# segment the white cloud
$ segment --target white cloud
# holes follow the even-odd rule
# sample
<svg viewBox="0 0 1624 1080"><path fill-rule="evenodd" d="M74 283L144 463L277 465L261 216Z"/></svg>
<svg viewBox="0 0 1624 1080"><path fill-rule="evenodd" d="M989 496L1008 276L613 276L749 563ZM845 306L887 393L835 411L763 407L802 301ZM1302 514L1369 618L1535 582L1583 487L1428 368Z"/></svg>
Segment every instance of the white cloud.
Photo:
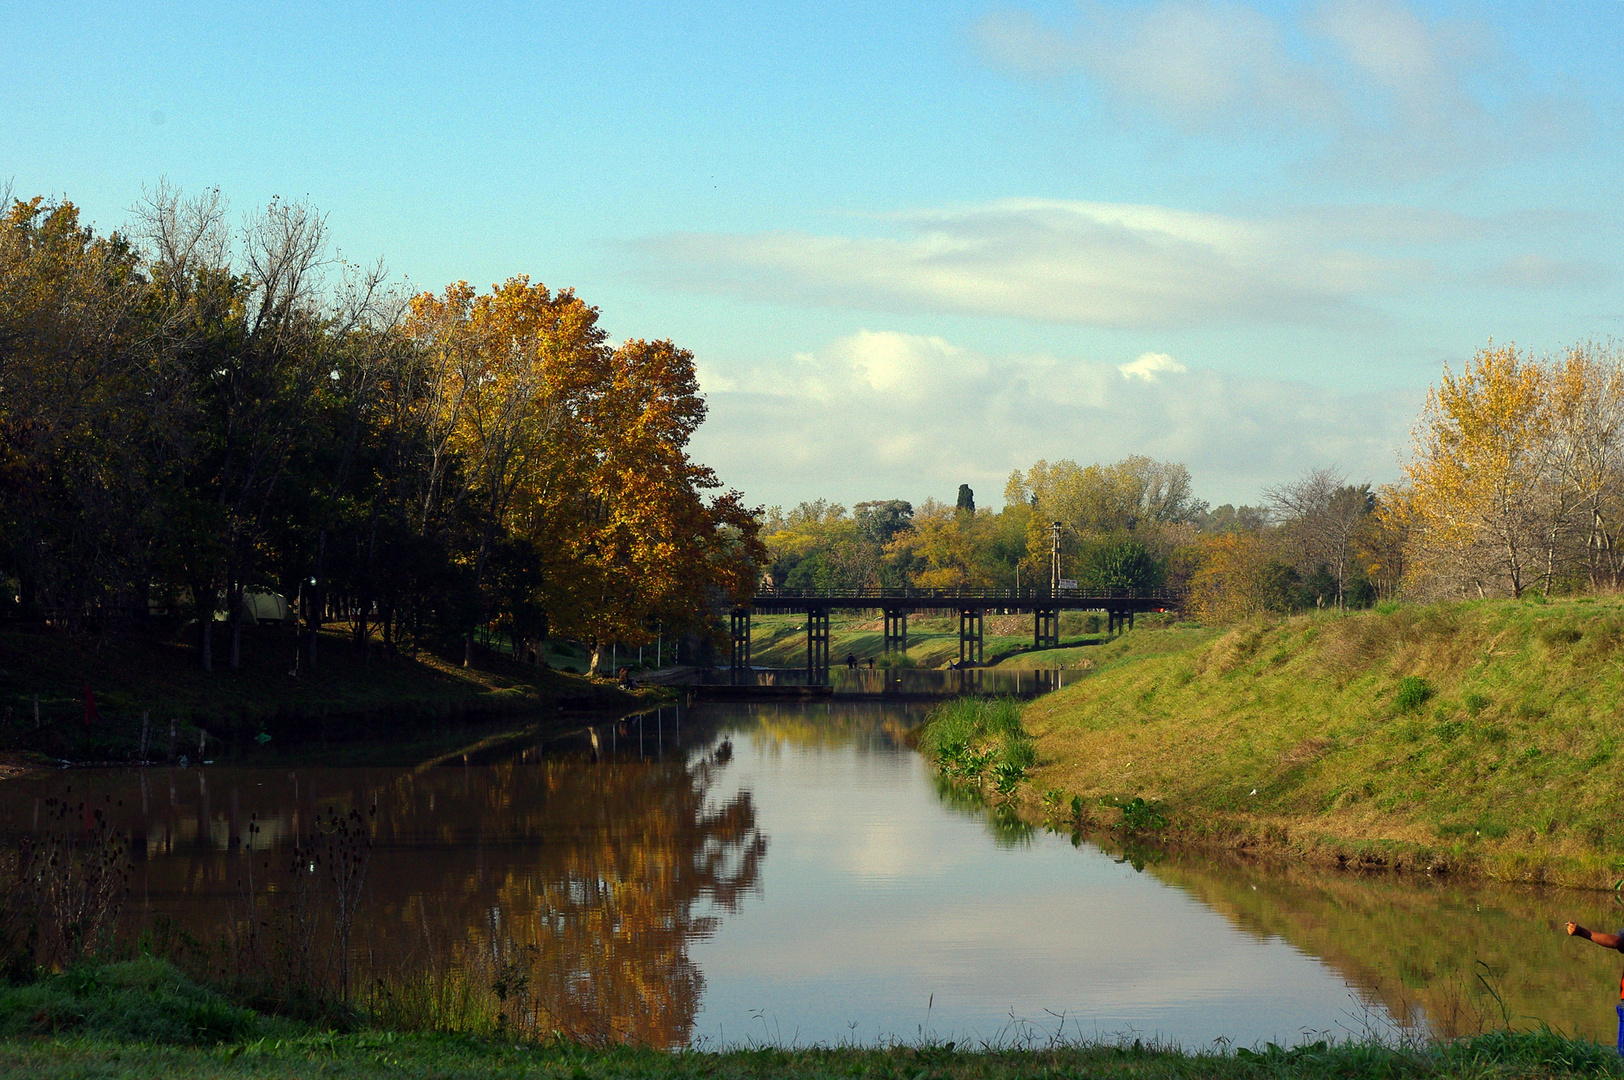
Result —
<svg viewBox="0 0 1624 1080"><path fill-rule="evenodd" d="M1193 369L1165 354L1152 352L1121 364L1046 355L985 356L936 338L866 330L786 361L727 371L731 389L706 381L710 418L694 439L694 453L755 502L787 504L818 496L847 501L889 497L950 499L961 482L972 484L982 505L997 505L1008 472L1042 458L1111 461L1137 452L1190 465L1202 495L1216 502L1257 500L1261 488L1317 466L1335 464L1350 475L1384 482L1397 476L1397 455L1420 404L1420 393L1341 394L1301 384ZM907 372L906 383L891 381L897 371Z"/></svg>
<svg viewBox="0 0 1624 1080"><path fill-rule="evenodd" d="M1536 253L1523 253L1509 258L1480 277L1483 283L1495 288L1523 291L1582 288L1608 284L1614 277L1611 269L1586 260L1559 258Z"/></svg>
<svg viewBox="0 0 1624 1080"><path fill-rule="evenodd" d="M1136 378L1148 382L1156 382L1162 373L1178 374L1187 372L1188 368L1166 353L1145 352L1133 361L1118 366L1117 370L1126 378Z"/></svg>
<svg viewBox="0 0 1624 1080"><path fill-rule="evenodd" d="M1309 140L1320 165L1341 175L1418 176L1503 159L1507 151L1559 145L1586 129L1590 118L1580 101L1528 92L1503 47L1485 25L1467 20L1426 18L1399 0L1326 0L1295 20L1277 20L1248 4L1185 0L1166 0L1152 5L1116 8L1085 1L1069 26L1045 24L1025 11L986 16L975 28L975 38L989 64L1021 77L1052 81L1080 73L1123 113L1146 114L1190 132L1233 133L1253 129L1287 129Z"/></svg>
<svg viewBox="0 0 1624 1080"><path fill-rule="evenodd" d="M1412 259L1383 258L1330 239L1322 222L1228 216L1145 205L1010 198L982 205L917 211L893 216L902 236L831 236L792 232L752 234L676 234L644 241L639 247L670 287L721 291L776 301L814 302L882 311L927 311L1014 317L1048 322L1106 327L1183 327L1241 322L1294 322L1352 317L1360 299L1409 281L1427 269Z"/></svg>

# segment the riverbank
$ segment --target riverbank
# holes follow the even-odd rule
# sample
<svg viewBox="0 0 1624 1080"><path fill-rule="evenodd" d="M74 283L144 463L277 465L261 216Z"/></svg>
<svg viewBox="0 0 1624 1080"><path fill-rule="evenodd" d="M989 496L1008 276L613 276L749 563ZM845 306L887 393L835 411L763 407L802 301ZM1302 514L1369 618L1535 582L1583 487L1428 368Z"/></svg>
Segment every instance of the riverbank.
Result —
<svg viewBox="0 0 1624 1080"><path fill-rule="evenodd" d="M1254 622L1226 631L1136 631L1123 637L1080 682L1026 706L1022 721L1038 752L1016 799L1029 819L1134 833L1163 842L1259 852L1347 867L1480 875L1503 880L1610 889L1624 876L1624 836L1616 829L1617 794L1624 782L1617 716L1624 701L1624 603L1613 597L1555 602L1494 601L1415 606Z"/></svg>
<svg viewBox="0 0 1624 1080"><path fill-rule="evenodd" d="M620 713L670 698L672 690L652 687L622 692L612 680L518 662L490 650L478 649L474 666L462 668L459 657L424 650L412 656L362 658L341 630L322 634L315 671L305 661L294 676L292 630L278 626L246 630L240 668L229 670L222 654L213 673L199 669L195 648L156 635L131 633L84 640L48 632L0 631L0 748L10 751L7 764L24 766L28 760L127 761L139 756L145 716L148 759L165 760L185 754L193 760L251 748L289 749L315 738L326 740L365 739L381 724L398 742L407 724L427 732L444 726L526 715ZM170 721L176 729L171 754Z"/></svg>
<svg viewBox="0 0 1624 1080"><path fill-rule="evenodd" d="M0 1074L36 1077L301 1077L317 1075L461 1078L488 1077L805 1077L1005 1078L1083 1076L1144 1080L1205 1077L1463 1078L1613 1076L1624 1072L1613 1048L1552 1033L1494 1031L1459 1040L1395 1046L1371 1041L1319 1041L1293 1047L1183 1049L1136 1036L1082 1043L1049 1040L1038 1026L1014 1030L1005 1040L973 1047L922 1037L883 1045L785 1048L756 1045L670 1052L630 1046L593 1047L554 1038L537 1042L502 1030L431 1032L361 1028L343 1033L264 1015L190 979L168 963L146 958L118 964L85 964L25 986L0 986Z"/></svg>

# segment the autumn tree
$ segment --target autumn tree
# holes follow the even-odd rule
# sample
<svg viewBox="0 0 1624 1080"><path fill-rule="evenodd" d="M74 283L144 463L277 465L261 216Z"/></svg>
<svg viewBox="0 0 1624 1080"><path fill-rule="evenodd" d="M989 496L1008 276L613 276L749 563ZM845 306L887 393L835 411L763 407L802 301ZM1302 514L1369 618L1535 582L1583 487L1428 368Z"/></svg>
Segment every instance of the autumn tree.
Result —
<svg viewBox="0 0 1624 1080"><path fill-rule="evenodd" d="M594 394L590 450L594 464L583 473L573 495L555 487L558 495L586 500L574 534L567 542L580 566L572 589L586 591L586 602L571 605L570 629L597 645L591 666L599 668L602 646L612 642L641 643L653 639L655 625L681 625L717 603L729 606L743 602L755 590L756 570L767 554L758 537L760 525L737 492L706 496L722 486L714 472L689 460L686 445L706 416L691 352L664 341L632 340L615 349L609 359L609 380Z"/></svg>
<svg viewBox="0 0 1624 1080"><path fill-rule="evenodd" d="M592 413L610 375L606 334L597 326L598 312L566 289L556 294L520 275L480 296L464 281L448 287L440 297L425 293L412 299L405 330L428 354L436 369L434 399L443 411L437 421L441 439L433 463L438 478L428 498L448 501L448 509L465 511L473 533L467 564L478 607L464 636L464 665L472 662L475 624L485 622L483 590L493 547L505 533L521 487L528 500L545 502L554 486L583 467L591 451L583 444ZM455 475L447 472L451 454L459 465Z"/></svg>
<svg viewBox="0 0 1624 1080"><path fill-rule="evenodd" d="M1446 368L1439 386L1430 392L1414 438L1414 457L1405 470L1412 489L1421 567L1479 595L1502 590L1516 598L1539 572L1547 537L1541 511L1551 447L1552 420L1546 370L1514 346L1491 346L1478 352L1458 376Z"/></svg>

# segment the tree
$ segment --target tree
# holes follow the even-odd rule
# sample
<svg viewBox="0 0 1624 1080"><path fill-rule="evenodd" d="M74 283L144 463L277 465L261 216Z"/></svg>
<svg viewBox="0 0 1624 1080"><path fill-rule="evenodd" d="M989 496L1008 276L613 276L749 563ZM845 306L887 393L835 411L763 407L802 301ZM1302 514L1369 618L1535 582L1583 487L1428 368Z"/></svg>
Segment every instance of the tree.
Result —
<svg viewBox="0 0 1624 1080"><path fill-rule="evenodd" d="M1624 518L1624 373L1613 347L1586 343L1572 346L1562 360L1554 365L1549 379L1554 447L1551 459L1556 475L1547 485L1545 518L1550 526L1547 534L1546 591L1557 571L1558 545L1569 532L1583 537L1582 560L1588 584L1593 589L1605 584L1617 588L1623 571L1616 544Z"/></svg>
<svg viewBox="0 0 1624 1080"><path fill-rule="evenodd" d="M961 512L974 513L975 509L974 493L969 485L961 483L958 488L956 504L956 509Z"/></svg>
<svg viewBox="0 0 1624 1080"><path fill-rule="evenodd" d="M654 639L656 624L709 631L713 604L742 604L755 588L757 569L767 557L756 515L733 490L707 499L705 493L721 487L713 471L693 463L686 454L687 441L706 417L691 353L668 342L634 340L611 352L608 380L594 395L586 446L592 464L566 482L535 490L529 510L531 529L554 528L553 541L572 556L569 579L554 578L553 593L560 598L575 597L556 622L595 644L593 670L600 665L602 647L614 642L640 643ZM559 522L575 523L564 536L555 531Z"/></svg>
<svg viewBox="0 0 1624 1080"><path fill-rule="evenodd" d="M1322 565L1326 570L1330 592L1338 608L1345 606L1348 583L1358 571L1355 542L1367 515L1375 508L1375 498L1368 483L1356 486L1347 484L1345 478L1334 469L1322 468L1309 471L1296 481L1264 489L1269 508L1284 527L1288 544L1295 553L1294 563L1299 572L1312 576Z"/></svg>
<svg viewBox="0 0 1624 1080"><path fill-rule="evenodd" d="M1085 589L1109 592L1127 590L1150 591L1161 586L1165 578L1164 563L1141 542L1130 536L1119 536L1100 541L1088 546L1080 557L1077 578Z"/></svg>
<svg viewBox="0 0 1624 1080"><path fill-rule="evenodd" d="M1191 576L1188 601L1191 611L1203 622L1219 625L1235 622L1264 613L1290 611L1295 605L1297 588L1296 571L1278 559L1270 539L1256 534L1232 532L1205 536L1198 542L1201 550L1198 567Z"/></svg>
<svg viewBox="0 0 1624 1080"><path fill-rule="evenodd" d="M480 296L463 281L448 287L440 298L426 292L412 299L405 330L426 349L439 371L435 396L441 407L445 449L457 455L460 485L451 497L466 508L474 529L470 566L475 595L479 598L493 546L508 529L509 515L522 485L539 488L529 497L546 501L548 486L581 465L582 432L610 375L606 333L597 326L598 313L566 289L555 295L544 285L532 285L520 275ZM474 636L472 624L465 630L464 666L472 661ZM473 622L485 621L480 609Z"/></svg>
<svg viewBox="0 0 1624 1080"><path fill-rule="evenodd" d="M1102 538L1132 534L1159 558L1164 558L1178 542L1178 528L1201 519L1207 505L1193 497L1191 475L1183 464L1158 462L1140 455L1108 465L1079 466L1075 461L1037 462L1027 472L1013 471L1005 488L1005 506L1023 504L1031 509L1027 524L1027 552L1022 564L1036 568L1048 565L1051 543L1050 522L1062 522L1062 557L1068 564L1080 556L1082 546Z"/></svg>
<svg viewBox="0 0 1624 1080"><path fill-rule="evenodd" d="M996 559L992 538L994 517L990 513L967 511L928 499L914 514L912 529L898 533L887 550L887 557L908 567L911 583L919 588L947 590L992 587L998 584L1004 569Z"/></svg>
<svg viewBox="0 0 1624 1080"><path fill-rule="evenodd" d="M1527 587L1547 538L1540 513L1553 420L1547 402L1547 373L1514 346L1490 346L1478 352L1458 377L1446 368L1439 387L1430 392L1414 439L1414 458L1405 468L1412 490L1416 535L1425 569L1452 582L1454 589L1473 588L1481 596L1491 589L1503 589L1515 598Z"/></svg>
<svg viewBox="0 0 1624 1080"><path fill-rule="evenodd" d="M852 510L859 536L864 540L882 547L887 544L900 532L912 527L913 507L909 501L897 499L890 499L857 503Z"/></svg>

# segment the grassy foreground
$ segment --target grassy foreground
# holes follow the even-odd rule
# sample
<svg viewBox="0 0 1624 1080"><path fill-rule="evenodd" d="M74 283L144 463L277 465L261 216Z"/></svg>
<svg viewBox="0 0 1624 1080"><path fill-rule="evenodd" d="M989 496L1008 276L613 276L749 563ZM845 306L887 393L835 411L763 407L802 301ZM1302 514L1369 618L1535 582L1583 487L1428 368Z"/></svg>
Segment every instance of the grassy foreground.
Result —
<svg viewBox="0 0 1624 1080"><path fill-rule="evenodd" d="M1028 705L1021 719L1037 746L1037 760L1018 796L1028 816L1052 819L1060 809L1083 827L1120 828L1217 846L1264 849L1346 865L1473 873L1510 880L1612 889L1624 876L1624 830L1618 823L1618 794L1624 787L1620 711L1624 704L1624 601L1588 598L1558 602L1492 601L1394 608L1256 622L1226 631L1136 631L1104 650L1088 678Z"/></svg>
<svg viewBox="0 0 1624 1080"><path fill-rule="evenodd" d="M82 965L24 986L0 986L0 1075L38 1077L397 1077L724 1078L767 1077L984 1078L1046 1077L1185 1078L1204 1077L1475 1078L1621 1075L1624 1069L1612 1048L1543 1031L1531 1033L1490 1032L1469 1039L1403 1047L1357 1042L1193 1051L1138 1041L1050 1046L1041 1038L967 1049L924 1040L916 1044L798 1048L752 1047L667 1052L637 1047L589 1047L554 1039L538 1043L505 1036L363 1030L340 1034L263 1016L191 981L167 962L144 958L112 964Z"/></svg>
<svg viewBox="0 0 1624 1080"><path fill-rule="evenodd" d="M1618 1056L1611 1048L1547 1035L1486 1035L1470 1041L1417 1050L1399 1050L1361 1044L1221 1053L1193 1053L1136 1045L962 1052L949 1047L928 1045L885 1048L743 1049L719 1052L666 1052L631 1048L600 1050L559 1044L527 1045L488 1039L367 1033L270 1039L203 1048L70 1039L0 1041L0 1074L45 1078L151 1077L164 1080L216 1077L304 1078L308 1077L481 1078L487 1077L606 1078L869 1078L880 1080L1059 1078L1090 1077L1136 1080L1285 1077L1401 1080L1410 1077L1432 1080L1621 1075Z"/></svg>

